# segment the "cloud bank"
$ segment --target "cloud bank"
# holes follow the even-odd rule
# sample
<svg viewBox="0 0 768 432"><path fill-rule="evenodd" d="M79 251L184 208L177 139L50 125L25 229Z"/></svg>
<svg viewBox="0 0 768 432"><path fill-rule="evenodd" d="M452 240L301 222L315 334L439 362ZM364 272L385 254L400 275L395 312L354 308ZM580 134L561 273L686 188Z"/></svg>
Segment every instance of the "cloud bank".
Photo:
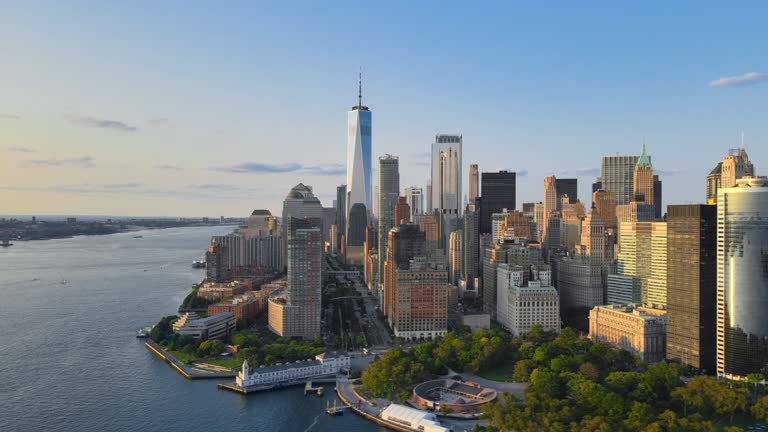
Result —
<svg viewBox="0 0 768 432"><path fill-rule="evenodd" d="M74 166L84 168L86 168L94 166L94 159L89 156L82 156L84 157L72 158L46 159L33 159L26 162L29 164L39 166Z"/></svg>
<svg viewBox="0 0 768 432"><path fill-rule="evenodd" d="M344 174L346 170L343 164L304 165L297 163L276 164L249 162L226 167L216 168L215 170L224 172L237 173L266 174L300 172L310 175L325 176L336 176Z"/></svg>

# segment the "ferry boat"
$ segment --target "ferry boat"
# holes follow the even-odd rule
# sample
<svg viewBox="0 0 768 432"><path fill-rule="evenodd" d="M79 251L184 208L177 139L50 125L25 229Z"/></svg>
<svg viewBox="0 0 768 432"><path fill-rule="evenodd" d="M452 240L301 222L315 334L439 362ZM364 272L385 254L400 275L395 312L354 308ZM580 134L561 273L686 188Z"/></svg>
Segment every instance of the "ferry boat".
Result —
<svg viewBox="0 0 768 432"><path fill-rule="evenodd" d="M206 266L206 262L204 261L200 261L196 260L192 262L192 268L205 268Z"/></svg>
<svg viewBox="0 0 768 432"><path fill-rule="evenodd" d="M11 242L7 239L3 240L0 242L0 246L3 247L9 247L13 245L13 243L9 243Z"/></svg>

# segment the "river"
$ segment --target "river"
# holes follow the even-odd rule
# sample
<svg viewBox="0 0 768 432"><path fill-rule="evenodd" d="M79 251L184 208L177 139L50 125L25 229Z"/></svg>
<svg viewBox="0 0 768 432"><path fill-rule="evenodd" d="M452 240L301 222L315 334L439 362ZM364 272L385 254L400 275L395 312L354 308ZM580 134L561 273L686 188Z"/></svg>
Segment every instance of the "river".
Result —
<svg viewBox="0 0 768 432"><path fill-rule="evenodd" d="M170 432L209 431L382 431L386 430L349 412L340 417L326 417L323 412L327 400L335 399L332 386L326 386L325 398L302 395L302 388L297 387L245 396L218 390L215 381L188 381L151 353L135 335L137 329L157 322L160 317L173 314L194 283L203 278L203 270L191 269L191 260L202 259L211 235L226 234L232 227L194 227L44 241L20 242L9 248L0 248L0 431L75 431L82 432L125 431L166 431Z"/></svg>

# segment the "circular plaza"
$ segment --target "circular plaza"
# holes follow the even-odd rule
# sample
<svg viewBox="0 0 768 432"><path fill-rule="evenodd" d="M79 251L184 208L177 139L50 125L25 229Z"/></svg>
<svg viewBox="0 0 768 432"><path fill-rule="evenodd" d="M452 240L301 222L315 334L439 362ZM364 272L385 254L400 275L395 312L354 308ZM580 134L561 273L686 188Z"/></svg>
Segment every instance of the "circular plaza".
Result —
<svg viewBox="0 0 768 432"><path fill-rule="evenodd" d="M424 382L413 388L413 401L419 408L438 411L445 413L468 415L478 414L482 406L493 401L497 398L497 391L469 381L462 381L451 379L438 379Z"/></svg>

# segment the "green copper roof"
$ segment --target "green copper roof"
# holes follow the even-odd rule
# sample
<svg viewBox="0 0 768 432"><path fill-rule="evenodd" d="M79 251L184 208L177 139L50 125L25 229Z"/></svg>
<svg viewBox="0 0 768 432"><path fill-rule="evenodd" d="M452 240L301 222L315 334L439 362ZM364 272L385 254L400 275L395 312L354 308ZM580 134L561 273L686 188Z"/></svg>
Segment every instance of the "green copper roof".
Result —
<svg viewBox="0 0 768 432"><path fill-rule="evenodd" d="M637 166L640 167L644 167L646 166L651 167L650 157L647 155L645 145L644 143L642 147L642 152L637 162Z"/></svg>

